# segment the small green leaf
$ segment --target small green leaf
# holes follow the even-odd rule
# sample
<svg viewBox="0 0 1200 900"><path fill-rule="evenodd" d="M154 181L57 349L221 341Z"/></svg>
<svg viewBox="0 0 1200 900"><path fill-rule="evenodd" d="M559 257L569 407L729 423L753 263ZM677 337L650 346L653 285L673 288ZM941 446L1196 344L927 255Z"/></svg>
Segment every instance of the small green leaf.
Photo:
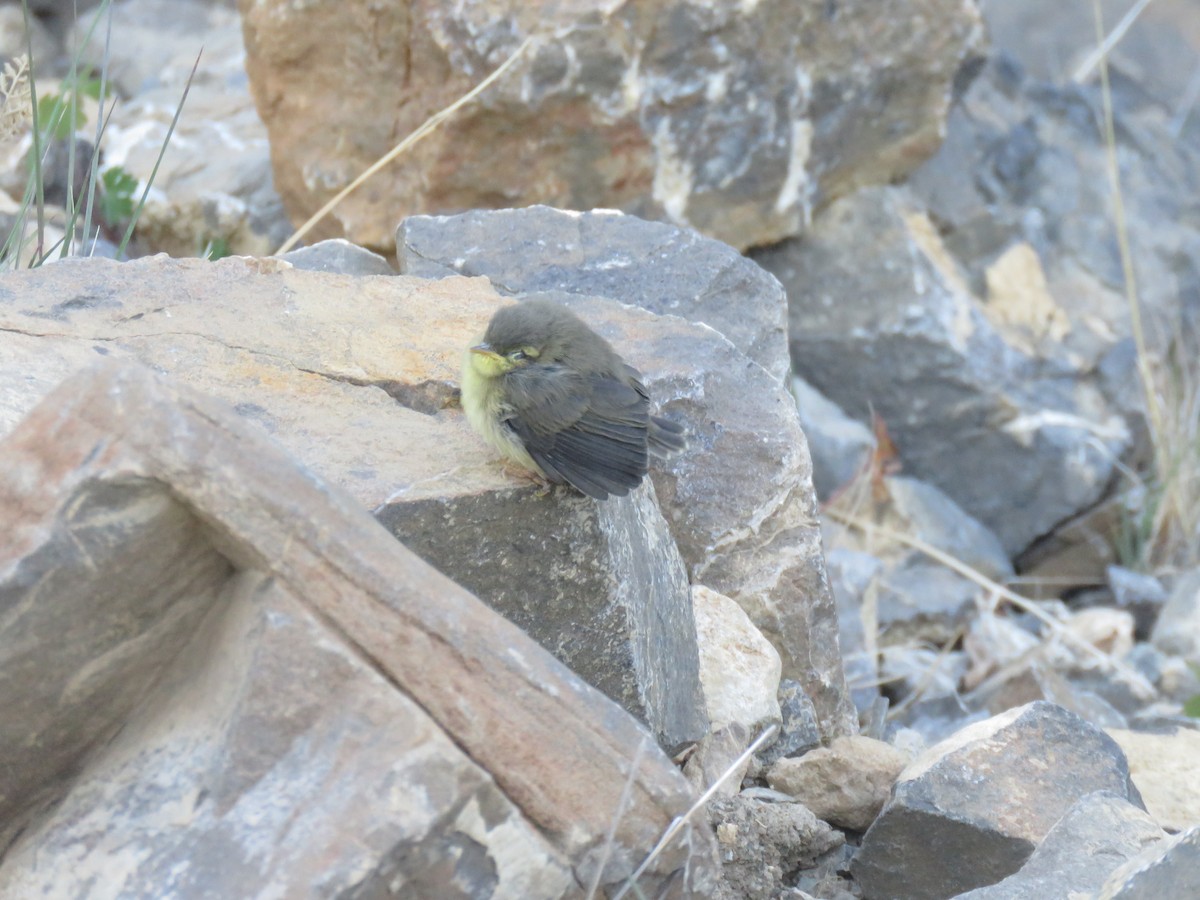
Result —
<svg viewBox="0 0 1200 900"><path fill-rule="evenodd" d="M1185 715L1194 718L1200 718L1200 695L1195 695L1186 701L1183 705L1183 711Z"/></svg>
<svg viewBox="0 0 1200 900"><path fill-rule="evenodd" d="M102 173L101 178L102 190L99 202L100 214L108 224L114 226L128 221L132 215L134 203L133 198L138 186L138 180L120 166L113 166Z"/></svg>
<svg viewBox="0 0 1200 900"><path fill-rule="evenodd" d="M86 118L82 110L76 107L74 125L70 120L70 104L68 99L54 94L48 94L38 99L38 117L42 132L54 139L65 140L78 128L84 124Z"/></svg>

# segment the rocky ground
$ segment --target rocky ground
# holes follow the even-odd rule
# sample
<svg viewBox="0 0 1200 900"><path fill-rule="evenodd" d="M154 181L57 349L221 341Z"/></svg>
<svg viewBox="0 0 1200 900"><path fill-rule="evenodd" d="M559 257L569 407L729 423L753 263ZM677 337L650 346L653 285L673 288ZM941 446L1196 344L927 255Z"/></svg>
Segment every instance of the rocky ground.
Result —
<svg viewBox="0 0 1200 900"><path fill-rule="evenodd" d="M641 876L643 888L722 898L1189 897L1200 895L1200 509L1194 500L1200 224L1200 6L1193 0L1152 3L1111 51L1112 143L1107 139L1091 3L938 2L658 5L643 17L555 8L555 40L533 43L526 63L316 227L306 248L270 258L298 224L374 158L501 63L535 22L482 5L404 15L372 6L134 0L112 4L111 38L44 2L31 37L38 96L61 92L71 40L113 88L98 169L149 180L202 42L204 51L126 255L156 258L47 265L2 277L0 497L20 536L0 562L15 611L0 630L0 662L15 688L0 713L29 727L3 740L12 773L0 779L0 896L201 896L216 883L229 896L547 896L622 895L659 834L711 786L704 810ZM642 371L659 408L689 428L690 449L629 498L601 505L513 485L464 425L454 399L459 354L498 303L548 293L586 317ZM17 132L2 149L6 220L36 255L36 223L20 215L29 139ZM124 223L120 206L78 250L115 257ZM75 164L85 181L98 107L83 101ZM0 6L5 56L25 47L19 3ZM66 198L65 150L46 171L49 201ZM462 590L430 579L428 562L536 640L531 643ZM418 556L395 564L378 524ZM1110 157L1120 170L1124 220L1114 214ZM1127 301L1122 234L1141 302ZM156 412L126 421L130 391ZM237 415L209 409L187 389L223 400ZM62 212L49 215L47 247L65 230ZM1111 31L1128 4L1101 3ZM52 389L103 356L106 367Z"/></svg>

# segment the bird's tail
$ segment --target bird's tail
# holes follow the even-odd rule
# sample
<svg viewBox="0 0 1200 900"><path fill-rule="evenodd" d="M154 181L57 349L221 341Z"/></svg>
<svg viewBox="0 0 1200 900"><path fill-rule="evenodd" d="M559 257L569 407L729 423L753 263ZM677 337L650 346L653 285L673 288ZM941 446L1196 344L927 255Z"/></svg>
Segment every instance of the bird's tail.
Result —
<svg viewBox="0 0 1200 900"><path fill-rule="evenodd" d="M682 426L672 421L657 417L651 416L648 431L648 448L650 453L657 458L667 458L676 454L686 448L687 444L686 435Z"/></svg>

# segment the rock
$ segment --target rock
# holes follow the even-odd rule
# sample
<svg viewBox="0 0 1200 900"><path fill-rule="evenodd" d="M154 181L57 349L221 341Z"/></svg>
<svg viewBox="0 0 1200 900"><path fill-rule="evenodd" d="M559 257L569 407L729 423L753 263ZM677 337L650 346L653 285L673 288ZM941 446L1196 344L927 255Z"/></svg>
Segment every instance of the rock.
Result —
<svg viewBox="0 0 1200 900"><path fill-rule="evenodd" d="M292 233L272 181L267 135L249 93L240 21L233 9L201 0L127 0L111 4L113 37L106 48L104 24L87 35L91 19L86 17L75 24L75 39L83 46L83 58L98 70L107 52L109 77L123 98L112 113L101 145L104 170L119 166L139 181L136 198L153 175L152 189L138 220L134 243L143 254L166 252L174 256L195 256L216 250L219 255L267 255ZM166 153L162 151L201 46L203 54Z"/></svg>
<svg viewBox="0 0 1200 900"><path fill-rule="evenodd" d="M600 503L563 488L552 498L540 497L531 489L406 500L397 498L375 513L380 522L407 547L482 599L550 650L569 667L649 725L664 748L672 752L710 730L704 704L715 696L704 683L686 572L657 505L650 483L646 482L627 496ZM731 696L722 696L713 708L723 715L736 714ZM728 691L748 686L742 681L725 685Z"/></svg>
<svg viewBox="0 0 1200 900"><path fill-rule="evenodd" d="M449 275L487 276L499 293L513 295L552 291L609 297L663 315L675 315L714 327L748 357L781 381L790 369L787 342L787 301L779 281L731 247L689 229L601 210L581 213L537 205L523 209L473 210L452 216L409 216L396 230L396 256L402 273L437 279Z"/></svg>
<svg viewBox="0 0 1200 900"><path fill-rule="evenodd" d="M771 723L779 723L781 716L777 694L780 683L781 664L779 654L754 626L744 611L731 599L697 584L691 592L700 660L699 675L708 716L715 730L733 723L745 725L752 733Z"/></svg>
<svg viewBox="0 0 1200 900"><path fill-rule="evenodd" d="M1084 371L1072 375L1064 360L1036 356L992 322L914 195L902 188L870 188L832 204L804 237L753 254L753 258L779 278L789 295L792 360L798 374L857 419L865 421L872 410L884 420L907 474L937 487L998 536L1005 555L1012 555L1065 519L1098 500L1108 485L1117 459L1131 439L1119 412L1108 407Z"/></svg>
<svg viewBox="0 0 1200 900"><path fill-rule="evenodd" d="M1065 592L1094 585L1102 581L1109 567L1117 561L1117 546L1122 530L1135 514L1123 498L1117 497L1103 501L1060 525L1050 534L1038 540L1016 558L1015 566L1028 580L1028 595L1035 599L1047 599L1059 596Z"/></svg>
<svg viewBox="0 0 1200 900"><path fill-rule="evenodd" d="M781 759L767 772L767 780L771 787L790 795L810 809L817 817L838 827L856 831L865 831L878 816L898 776L911 758L887 743L860 735L838 738L828 747L819 747L798 758Z"/></svg>
<svg viewBox="0 0 1200 900"><path fill-rule="evenodd" d="M980 589L978 585L940 564L929 560L922 554L913 552L905 555L902 561L886 567L877 582L876 615L880 644L904 646L952 643L974 613Z"/></svg>
<svg viewBox="0 0 1200 900"><path fill-rule="evenodd" d="M1131 777L1143 799L1147 810L1161 826L1173 832L1179 832L1200 824L1200 732L1187 727L1163 730L1141 731L1107 728L1107 733L1115 740L1127 757Z"/></svg>
<svg viewBox="0 0 1200 900"><path fill-rule="evenodd" d="M991 579L1003 581L1013 576L1013 567L996 534L966 512L948 496L934 485L911 477L892 475L885 478L885 485L895 523L894 528L941 551Z"/></svg>
<svg viewBox="0 0 1200 900"><path fill-rule="evenodd" d="M1052 827L1038 847L1018 872L991 886L979 888L958 895L956 900L1025 900L1029 898L1066 898L1089 895L1102 887L1107 877L1123 862L1135 857L1146 848L1160 843L1167 835L1146 812L1122 798L1106 792L1095 792L1082 798Z"/></svg>
<svg viewBox="0 0 1200 900"><path fill-rule="evenodd" d="M60 51L58 41L44 23L34 16L28 17L29 29L26 28L26 18L20 4L5 4L0 10L0 54L7 60L29 53L29 47L32 43L32 61L35 74L40 78L49 74L51 66Z"/></svg>
<svg viewBox="0 0 1200 900"><path fill-rule="evenodd" d="M1180 110L1187 95L1189 74L1194 71L1195 49L1200 43L1194 8L1187 0L1160 0L1145 7L1109 50L1108 59L1115 97L1119 100L1140 95L1170 111ZM1091 23L1094 13L1091 0L1066 0L1051 5L1032 0L983 0L981 5L994 46L1013 56L1038 80L1066 83L1096 50L1094 27L1082 28L1081 23ZM1106 30L1113 30L1131 8L1119 0L1102 0L1100 5ZM1093 67L1091 81L1099 76Z"/></svg>
<svg viewBox="0 0 1200 900"><path fill-rule="evenodd" d="M263 427L316 473L346 490L396 532L431 546L430 534L464 552L445 564L450 575L480 588L539 585L530 597L568 597L589 607L592 625L604 629L580 646L587 629L572 622L564 633L539 632L547 647L583 670L648 722L670 747L706 732L689 595L682 566L648 493L599 509L564 492L538 499L533 485L508 479L452 404L463 351L502 301L478 278L434 282L393 277L353 277L299 270L280 260L168 260L159 258L127 264L76 260L5 277L0 288L13 298L0 310L0 372L14 389L0 396L0 431L15 422L57 381L101 353L186 376L192 385L231 402L243 417ZM522 555L522 549L548 526L558 527L552 556ZM524 626L547 622L528 607Z"/></svg>
<svg viewBox="0 0 1200 900"><path fill-rule="evenodd" d="M391 166L334 210L320 236L345 236L357 243L386 251L396 220L404 215L542 203L574 209L614 208L691 227L741 248L800 233L813 208L860 185L893 181L936 149L953 79L963 60L983 43L977 6L952 0L891 0L886 5L860 0L840 4L834 16L823 1L743 3L726 0L703 4L670 0L600 12L584 2L431 7L397 4L382 11L362 0L334 7L242 0L248 70L261 114L270 132L277 184L294 219L303 219L430 116L468 92L513 53L527 35L536 35L521 59L483 94L407 152L403 166Z"/></svg>
<svg viewBox="0 0 1200 900"><path fill-rule="evenodd" d="M636 723L494 612L397 544L351 497L296 465L272 441L228 409L133 365L109 360L72 378L47 397L0 444L0 510L11 537L0 552L0 578L11 610L0 633L4 720L23 723L1 735L0 828L7 851L0 872L0 896L91 896L98 885L127 895L247 896L331 893L432 895L452 884L465 895L576 896L603 859L602 885L620 884L690 797L686 784ZM644 887L712 893L712 844L707 832L696 829L658 861Z"/></svg>
<svg viewBox="0 0 1200 900"><path fill-rule="evenodd" d="M1192 897L1200 893L1200 827L1194 827L1147 850L1116 870L1097 895L1097 900L1141 900L1145 898Z"/></svg>
<svg viewBox="0 0 1200 900"><path fill-rule="evenodd" d="M301 269L352 275L390 275L395 274L390 264L381 256L342 239L331 239L282 254L280 258Z"/></svg>
<svg viewBox="0 0 1200 900"><path fill-rule="evenodd" d="M714 896L717 900L774 900L798 870L811 867L818 858L845 842L842 835L819 820L801 804L768 802L736 796L714 798L707 806L709 821L716 835L722 868L721 882Z"/></svg>
<svg viewBox="0 0 1200 900"><path fill-rule="evenodd" d="M757 758L763 766L768 766L776 760L785 757L797 756L821 744L821 729L813 704L800 683L790 679L783 679L780 684L778 698L781 715L780 732L776 741L757 753Z"/></svg>
<svg viewBox="0 0 1200 900"><path fill-rule="evenodd" d="M1193 664L1200 664L1200 567L1184 573L1176 582L1154 626L1151 636L1152 644L1164 653L1181 656Z"/></svg>
<svg viewBox="0 0 1200 900"><path fill-rule="evenodd" d="M846 675L852 698L858 711L867 711L880 695L877 663L878 647L878 622L875 614L878 580L884 565L880 559L868 553L852 550L831 539L827 556L828 571L838 610L840 646L844 655ZM869 591L872 599L866 603Z"/></svg>
<svg viewBox="0 0 1200 900"><path fill-rule="evenodd" d="M1148 638L1167 599L1167 593L1161 581L1156 577L1118 566L1109 566L1106 571L1107 581L1116 605L1133 616L1136 634L1140 641Z"/></svg>
<svg viewBox="0 0 1200 900"><path fill-rule="evenodd" d="M801 378L793 376L790 389L795 397L801 425L808 441L812 458L814 486L821 500L828 500L864 470L876 441L868 427L846 415L844 411Z"/></svg>
<svg viewBox="0 0 1200 900"><path fill-rule="evenodd" d="M739 792L750 762L749 757L739 764L734 765L751 743L751 731L743 725L735 722L721 728L715 729L699 741L684 765L683 772L696 794L700 795L718 783L717 796L733 796Z"/></svg>
<svg viewBox="0 0 1200 900"><path fill-rule="evenodd" d="M919 646L900 646L882 647L879 662L879 678L889 687L889 697L905 702L906 707L922 699L929 700L959 696L959 687L967 667L966 654L960 651L932 650ZM893 716L899 716L899 709L893 709Z"/></svg>
<svg viewBox="0 0 1200 900"><path fill-rule="evenodd" d="M811 485L811 463L793 402L765 362L776 359L773 348L778 311L755 303L757 323L736 330L743 347L759 355L760 366L720 335L688 326L675 318L710 320L720 312L723 324L739 314L707 295L718 285L749 280L770 298L777 288L751 265L730 256L728 249L675 229L610 214L575 215L544 209L407 220L401 227L400 267L436 277L458 268L499 278L507 291L531 286L575 309L628 354L629 361L644 373L650 393L689 427L692 450L652 474L659 499L694 583L701 583L736 600L781 654L784 676L800 681L813 700L825 738L854 731L854 713L846 696L837 639L834 604L824 567L817 504ZM645 294L665 296L661 309L673 315L649 320L621 314L622 323L607 324L613 303L583 294L583 289L611 289L617 302ZM571 286L567 264L578 259L583 270L578 290ZM638 249L650 239L667 257L658 270L659 253ZM593 231L622 251L614 255L592 239ZM708 273L696 268L705 259L715 268ZM522 240L510 240L508 228L525 236Z"/></svg>
<svg viewBox="0 0 1200 900"><path fill-rule="evenodd" d="M1113 740L1072 713L1045 702L1036 702L968 726L925 752L905 768L881 814L864 836L851 870L866 897L944 898L997 882L1019 870L1051 828L1079 798L1103 789L1141 806L1123 754Z"/></svg>

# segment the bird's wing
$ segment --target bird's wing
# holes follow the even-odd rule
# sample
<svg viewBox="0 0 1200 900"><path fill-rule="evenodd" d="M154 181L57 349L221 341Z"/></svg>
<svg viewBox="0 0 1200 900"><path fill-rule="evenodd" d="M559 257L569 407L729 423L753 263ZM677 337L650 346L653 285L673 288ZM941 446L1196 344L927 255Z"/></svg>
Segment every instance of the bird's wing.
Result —
<svg viewBox="0 0 1200 900"><path fill-rule="evenodd" d="M648 402L643 392L621 380L601 375L581 375L560 366L528 365L505 376L508 383L507 400L511 411L505 420L531 456L551 480L566 482L592 497L603 500L610 494L624 495L638 484L647 471Z"/></svg>

